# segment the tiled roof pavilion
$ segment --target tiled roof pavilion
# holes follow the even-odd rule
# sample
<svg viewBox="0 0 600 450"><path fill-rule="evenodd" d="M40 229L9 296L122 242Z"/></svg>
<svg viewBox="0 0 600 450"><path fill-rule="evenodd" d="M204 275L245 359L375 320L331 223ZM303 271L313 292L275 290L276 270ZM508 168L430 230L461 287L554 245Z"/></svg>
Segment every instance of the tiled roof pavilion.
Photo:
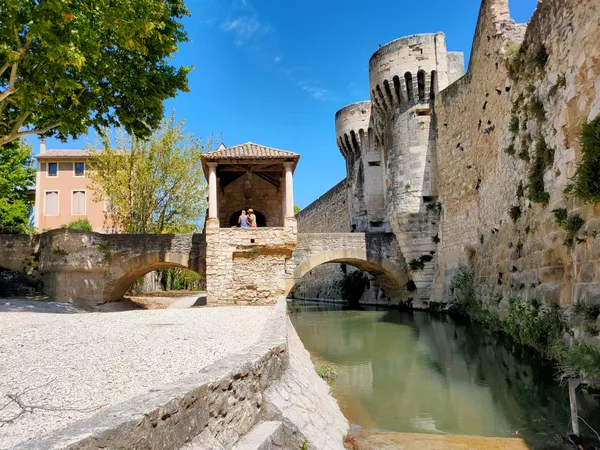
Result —
<svg viewBox="0 0 600 450"><path fill-rule="evenodd" d="M226 164L236 163L247 164L252 161L260 161L265 162L272 161L277 163L287 161L294 162L294 169L300 157L299 154L287 151L264 146L250 142L234 146L228 148L222 143L215 151L203 154L202 159L204 171L207 175L207 162L228 163Z"/></svg>

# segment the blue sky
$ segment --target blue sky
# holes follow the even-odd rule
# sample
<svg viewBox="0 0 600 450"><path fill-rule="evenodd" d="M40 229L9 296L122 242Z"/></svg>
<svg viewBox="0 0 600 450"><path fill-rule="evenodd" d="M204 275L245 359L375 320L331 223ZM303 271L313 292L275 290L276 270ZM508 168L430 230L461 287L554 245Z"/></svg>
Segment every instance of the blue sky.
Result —
<svg viewBox="0 0 600 450"><path fill-rule="evenodd" d="M345 164L335 144L334 116L336 111L347 104L368 99L368 61L379 46L399 37L419 33L444 31L449 51L463 51L468 59L481 0L429 0L425 2L390 0L307 0L299 1L267 0L187 0L192 16L184 21L191 42L181 46L174 59L175 64L195 66L190 76L190 91L166 102L166 112L175 109L177 118L186 120L186 128L200 138L213 133L229 146L250 141L299 153L301 158L295 177L295 201L303 208L345 177ZM534 10L538 0L510 0L511 17L518 22L527 22ZM91 135L68 143L49 139L48 148L82 148L95 137ZM32 141L37 154L38 143L35 137Z"/></svg>

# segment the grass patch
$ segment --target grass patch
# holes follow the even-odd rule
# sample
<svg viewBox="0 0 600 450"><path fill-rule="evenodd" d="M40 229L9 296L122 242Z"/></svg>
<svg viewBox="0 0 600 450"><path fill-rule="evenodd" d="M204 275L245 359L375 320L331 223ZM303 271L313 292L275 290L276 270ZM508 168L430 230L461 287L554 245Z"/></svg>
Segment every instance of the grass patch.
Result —
<svg viewBox="0 0 600 450"><path fill-rule="evenodd" d="M337 372L333 366L328 364L323 363L315 365L315 370L319 377L329 383L333 381L337 378Z"/></svg>
<svg viewBox="0 0 600 450"><path fill-rule="evenodd" d="M586 202L600 202L600 162L600 116L594 120L584 125L580 136L580 140L582 151L582 161L577 167L573 179L574 183L571 189L572 194Z"/></svg>

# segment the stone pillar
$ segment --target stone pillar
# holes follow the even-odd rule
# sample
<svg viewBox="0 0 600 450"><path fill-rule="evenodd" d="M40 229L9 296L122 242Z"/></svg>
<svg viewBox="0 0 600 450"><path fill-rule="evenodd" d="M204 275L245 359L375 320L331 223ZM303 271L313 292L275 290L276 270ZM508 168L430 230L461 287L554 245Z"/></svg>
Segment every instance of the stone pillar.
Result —
<svg viewBox="0 0 600 450"><path fill-rule="evenodd" d="M217 183L218 185L216 169L217 170L218 163L208 163L209 173L209 178L208 182L209 186L209 199L208 218L206 228L219 228L218 210L217 199Z"/></svg>
<svg viewBox="0 0 600 450"><path fill-rule="evenodd" d="M298 228L294 214L293 184L293 174L292 172L294 164L293 162L285 162L283 163L285 174L285 199L284 203L285 207L285 216L284 225L293 227L294 229Z"/></svg>
<svg viewBox="0 0 600 450"><path fill-rule="evenodd" d="M280 183L280 188L282 199L283 199L282 204L282 208L281 215L282 213L281 219L282 217L281 225L283 226L285 223L286 211L285 182L285 174L284 172L284 176L279 179Z"/></svg>

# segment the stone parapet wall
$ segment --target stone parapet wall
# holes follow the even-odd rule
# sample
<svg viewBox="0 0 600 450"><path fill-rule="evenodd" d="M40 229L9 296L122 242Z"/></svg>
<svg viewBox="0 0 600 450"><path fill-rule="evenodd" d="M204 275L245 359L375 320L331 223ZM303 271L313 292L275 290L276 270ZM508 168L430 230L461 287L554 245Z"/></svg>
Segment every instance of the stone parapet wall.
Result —
<svg viewBox="0 0 600 450"><path fill-rule="evenodd" d="M439 195L443 208L438 253L439 261L434 298L439 301L449 301L451 281L461 264L474 268L478 294L490 309L504 311L512 297L532 299L565 307L577 302L600 303L600 220L597 216L599 210L563 193L581 158L579 138L583 123L594 119L600 112L600 9L597 0L546 0L541 2L528 25L517 25L510 19L507 0L485 0L482 4L468 74L438 95L435 105L439 132L438 141ZM548 149L548 162L543 167L543 188L550 198L547 206L530 200L528 187L538 147L542 141ZM557 208L566 208L570 215L578 214L586 223L576 235L573 245L564 245L566 231L556 223L553 212ZM505 55L520 46L527 56L512 78L506 70ZM520 215L511 219L509 209L518 207Z"/></svg>
<svg viewBox="0 0 600 450"><path fill-rule="evenodd" d="M243 229L237 228L229 229L225 228L210 230L206 233L207 279L207 301L211 304L274 304L276 300L286 292L286 264L296 247L296 233L292 227L286 228L253 228Z"/></svg>
<svg viewBox="0 0 600 450"><path fill-rule="evenodd" d="M312 203L302 210L296 215L298 231L300 233L334 233L339 232L344 233L350 231L350 226L347 198L348 193L346 180L344 179L339 183Z"/></svg>

